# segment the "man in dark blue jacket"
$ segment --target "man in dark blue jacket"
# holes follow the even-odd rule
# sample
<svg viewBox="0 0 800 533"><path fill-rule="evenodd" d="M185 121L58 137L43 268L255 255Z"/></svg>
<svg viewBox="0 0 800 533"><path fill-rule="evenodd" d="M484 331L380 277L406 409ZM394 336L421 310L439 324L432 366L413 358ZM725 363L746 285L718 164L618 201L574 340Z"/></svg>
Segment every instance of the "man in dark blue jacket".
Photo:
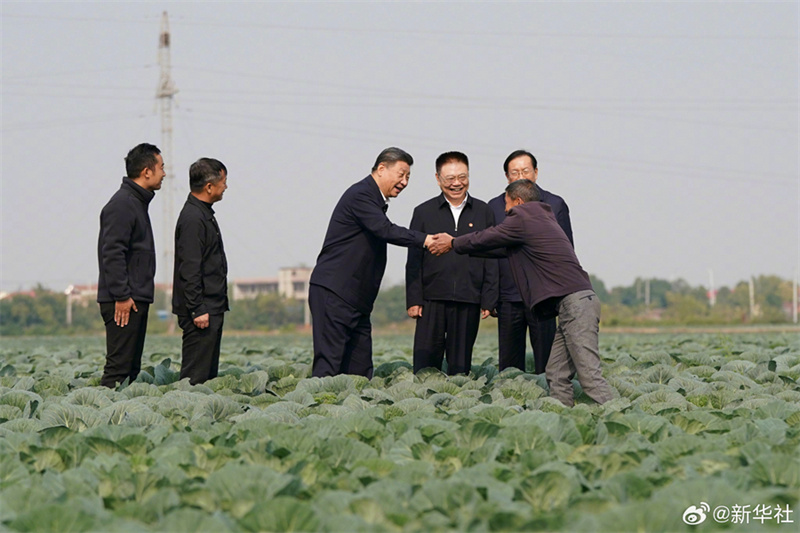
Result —
<svg viewBox="0 0 800 533"><path fill-rule="evenodd" d="M523 300L515 285L507 259L498 259L500 287L497 309L499 352L499 370L514 366L525 372L526 330L528 330L534 357L534 373L544 373L556 332L556 318L538 318L523 304ZM529 151L518 150L511 153L504 162L503 169L509 184L520 179L528 179L535 183L538 176L537 160ZM568 206L562 198L536 186L540 201L550 205L557 222L570 241L574 246ZM496 224L500 224L505 218L505 192L488 202L494 213Z"/></svg>
<svg viewBox="0 0 800 533"><path fill-rule="evenodd" d="M446 355L448 374L470 373L473 348L477 335L481 318L486 318L495 307L497 299L497 260L453 254L434 256L418 248L409 248L406 266L406 298L408 315L416 320L413 357L415 372L428 367L440 369ZM443 193L415 207L410 228L427 234L446 233L456 236L484 229L494 225L494 216L486 203L469 195L469 165L467 156L460 152L445 152L436 159L436 182Z"/></svg>
<svg viewBox="0 0 800 533"><path fill-rule="evenodd" d="M118 190L101 211L98 244L99 278L97 299L106 328L107 354L101 385L112 388L126 380L133 381L139 373L146 332L149 304L154 301L155 251L153 234L148 212L149 203L160 188L165 175L163 159L157 146L144 143L132 148L125 159L127 175Z"/></svg>
<svg viewBox="0 0 800 533"><path fill-rule="evenodd" d="M172 305L182 331L182 358L180 378L189 378L192 385L204 382L217 376L224 319L224 313L229 310L227 287L228 266L220 230L215 217L212 205L222 199L227 186L227 167L217 159L202 158L191 165L189 174L190 192L176 224L175 235L175 255Z"/></svg>
<svg viewBox="0 0 800 533"><path fill-rule="evenodd" d="M313 321L314 358L312 372L314 377L348 374L362 375L371 378L373 370L370 316L386 266L387 243L407 247L421 247L429 245L433 237L392 224L386 216L389 198L397 197L408 184L413 157L405 151L393 147L383 150L377 158L370 175L348 188L340 199L332 214L323 245L310 279L309 304Z"/></svg>

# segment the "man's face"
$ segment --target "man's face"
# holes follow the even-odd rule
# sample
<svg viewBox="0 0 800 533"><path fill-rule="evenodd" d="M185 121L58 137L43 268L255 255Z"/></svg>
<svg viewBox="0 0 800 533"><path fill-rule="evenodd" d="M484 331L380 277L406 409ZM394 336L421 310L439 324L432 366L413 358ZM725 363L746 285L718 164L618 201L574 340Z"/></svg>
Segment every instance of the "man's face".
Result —
<svg viewBox="0 0 800 533"><path fill-rule="evenodd" d="M520 199L511 199L507 193L505 195L505 210L506 214L514 207L523 203L525 203Z"/></svg>
<svg viewBox="0 0 800 533"><path fill-rule="evenodd" d="M522 155L510 161L506 175L509 184L520 179L528 179L535 183L538 176L538 169L534 169L530 156Z"/></svg>
<svg viewBox="0 0 800 533"><path fill-rule="evenodd" d="M209 195L212 203L222 200L224 192L227 188L227 173L223 170L220 171L221 179L215 183L209 184L210 188Z"/></svg>
<svg viewBox="0 0 800 533"><path fill-rule="evenodd" d="M162 187L163 180L166 174L164 168L164 162L161 154L157 154L155 167L153 169L147 168L145 170L145 177L146 189L152 191L158 190Z"/></svg>
<svg viewBox="0 0 800 533"><path fill-rule="evenodd" d="M410 176L410 167L406 162L400 161L389 164L381 163L378 168L378 175L381 183L380 188L382 193L388 198L397 197L408 184Z"/></svg>
<svg viewBox="0 0 800 533"><path fill-rule="evenodd" d="M469 186L469 169L465 163L458 161L451 161L444 164L436 175L437 181L446 199L453 205L458 206L465 200Z"/></svg>

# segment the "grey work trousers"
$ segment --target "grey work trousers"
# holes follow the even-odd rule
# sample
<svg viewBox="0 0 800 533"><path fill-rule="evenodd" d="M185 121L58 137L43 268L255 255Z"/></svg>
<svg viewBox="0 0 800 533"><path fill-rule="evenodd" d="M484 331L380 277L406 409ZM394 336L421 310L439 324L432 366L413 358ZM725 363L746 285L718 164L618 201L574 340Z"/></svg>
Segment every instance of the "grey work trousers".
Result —
<svg viewBox="0 0 800 533"><path fill-rule="evenodd" d="M593 290L583 290L565 296L558 305L558 325L549 360L546 367L546 377L550 390L550 395L569 407L574 406L573 389L571 376L577 374L578 381L588 396L598 403L603 404L613 398L612 390L602 375L598 344L600 313L600 302Z"/></svg>

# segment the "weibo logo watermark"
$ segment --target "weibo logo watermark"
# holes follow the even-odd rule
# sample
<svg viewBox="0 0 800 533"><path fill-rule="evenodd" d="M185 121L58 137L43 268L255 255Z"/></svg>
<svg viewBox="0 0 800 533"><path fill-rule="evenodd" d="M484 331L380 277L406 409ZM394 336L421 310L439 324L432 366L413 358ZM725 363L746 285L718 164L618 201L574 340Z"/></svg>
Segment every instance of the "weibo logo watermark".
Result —
<svg viewBox="0 0 800 533"><path fill-rule="evenodd" d="M682 517L684 524L695 526L703 523L707 517L706 513L710 513L714 521L721 524L727 523L738 524L748 524L752 521L763 523L774 520L777 524L788 523L794 523L790 515L794 512L787 503L784 509L779 505L772 506L764 504L753 505L734 505L730 507L723 505L717 506L712 513L709 504L705 502L700 502L699 506L692 505L685 510Z"/></svg>
<svg viewBox="0 0 800 533"><path fill-rule="evenodd" d="M710 511L710 506L705 502L701 502L699 507L693 505L687 508L682 517L685 524L692 525L698 525L704 522L707 517L706 513Z"/></svg>

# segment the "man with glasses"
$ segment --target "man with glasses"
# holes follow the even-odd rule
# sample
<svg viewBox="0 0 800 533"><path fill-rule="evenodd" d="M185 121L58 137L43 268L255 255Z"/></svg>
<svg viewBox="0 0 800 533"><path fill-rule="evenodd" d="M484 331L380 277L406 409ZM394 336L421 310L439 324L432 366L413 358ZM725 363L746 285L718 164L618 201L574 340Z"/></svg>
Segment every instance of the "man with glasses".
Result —
<svg viewBox="0 0 800 533"><path fill-rule="evenodd" d="M480 319L488 316L496 304L498 281L496 260L452 254L436 257L417 248L409 248L406 269L406 294L408 315L417 321L413 349L414 372L429 367L440 369L446 355L448 375L470 372L473 346L477 336ZM426 234L448 233L454 237L494 226L494 216L487 203L469 196L469 164L466 154L454 151L441 154L436 160L436 178L441 194L417 206L414 211L409 228Z"/></svg>
<svg viewBox="0 0 800 533"><path fill-rule="evenodd" d="M501 371L509 367L515 367L525 371L526 329L529 334L534 357L534 372L540 374L545 371L556 331L556 318L538 318L524 305L522 297L516 287L508 260L504 258L498 260L499 274L499 298L496 310L498 321L499 359L499 367ZM557 222L566 235L570 243L574 245L568 207L564 200L560 197L540 188L536 183L538 171L536 158L529 151L518 150L511 153L506 159L503 166L505 175L509 184L521 179L527 179L534 183L540 201L549 204ZM497 225L502 223L506 216L505 192L489 201L489 205L493 211Z"/></svg>

